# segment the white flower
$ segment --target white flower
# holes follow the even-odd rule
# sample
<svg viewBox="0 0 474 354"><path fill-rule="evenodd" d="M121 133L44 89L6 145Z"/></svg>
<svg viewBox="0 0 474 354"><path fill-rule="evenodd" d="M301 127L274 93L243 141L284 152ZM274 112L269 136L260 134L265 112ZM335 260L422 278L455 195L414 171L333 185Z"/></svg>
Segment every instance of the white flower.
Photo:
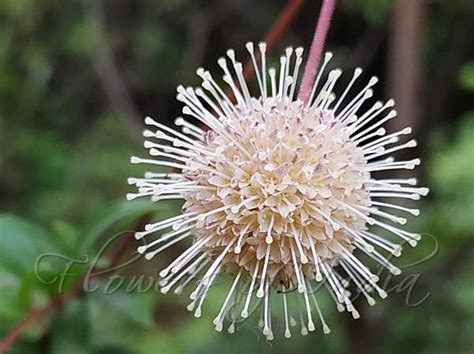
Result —
<svg viewBox="0 0 474 354"><path fill-rule="evenodd" d="M132 158L131 162L176 168L179 173L147 173L143 179L132 178L128 181L138 187L139 193L127 195L129 199L148 195L153 200L184 199L182 214L147 226L145 231L136 234L137 240L146 237L148 243L137 250L149 259L176 243L189 238L190 247L160 272L163 294L174 288L177 295L193 280L198 282L190 296L192 301L188 308L199 318L203 303L215 278L224 273L231 274L234 279L214 323L218 331L222 330L225 319L230 321L229 333L235 331L235 322L248 316L256 298L263 298L261 325L266 338L273 339L270 305L270 289L277 289L271 300L281 301L286 337L291 337L290 328L295 316L301 318L302 335L315 329L313 316L317 316L325 333L330 332L316 299L314 289L323 281L340 311L346 310L359 317L346 287L351 280L371 305L375 302L368 292L375 290L383 299L387 293L377 285L378 277L356 257L364 253L394 274L401 273L382 253L399 257L402 246L378 235L377 231L388 232L415 247L420 235L402 230L396 224L405 224L406 219L392 214L393 209L418 216L418 210L380 201L381 198L417 199L429 191L425 188L415 188L416 179L375 179L379 171L412 169L420 163L419 159L395 162L389 155L398 150L416 146L414 139L394 146L401 137L412 132L409 128L387 135L382 125L396 116L393 100L375 103L368 109L361 109L373 95L371 87L378 81L374 76L357 95L350 90L362 71L358 67L339 97L333 91L342 72L338 69L330 71L325 82L319 85L331 54L327 52L307 104L294 98L303 50L288 48L281 58L278 71L272 68L267 71L264 42L258 45L262 63L258 66L252 43L247 43L254 66L259 90L258 96L252 96L243 75L242 64L236 61L233 49L226 52L231 64L224 58L217 60L224 73L223 79L230 88L237 103L232 102L209 72L200 69L196 72L204 81L198 89L178 87L177 99L184 103L183 113L201 123L206 130L180 117L175 120L180 132L147 118L145 122L151 128L143 133L152 159ZM290 303L299 305L293 312Z"/></svg>

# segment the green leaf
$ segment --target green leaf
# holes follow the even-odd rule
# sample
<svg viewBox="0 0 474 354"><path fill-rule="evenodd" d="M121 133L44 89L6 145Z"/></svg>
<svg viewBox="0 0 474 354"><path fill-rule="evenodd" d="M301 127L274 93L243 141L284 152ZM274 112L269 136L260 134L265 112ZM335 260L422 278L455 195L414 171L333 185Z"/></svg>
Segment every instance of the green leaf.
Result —
<svg viewBox="0 0 474 354"><path fill-rule="evenodd" d="M0 313L10 318L18 318L21 314L40 303L47 293L57 293L60 285L60 279L59 275L65 268L69 260L64 254L63 250L58 246L59 240L37 225L17 217L8 215L0 215ZM72 282L77 275L64 277L68 282ZM78 276L83 270L71 269L68 273L76 272ZM66 281L62 289L68 287Z"/></svg>
<svg viewBox="0 0 474 354"><path fill-rule="evenodd" d="M75 253L76 249L75 245L77 240L80 236L79 231L76 227L65 221L61 220L56 220L51 223L51 228L54 235L63 250L67 252L68 254Z"/></svg>
<svg viewBox="0 0 474 354"><path fill-rule="evenodd" d="M152 289L146 293L130 292L125 291L125 289L133 280L124 276L119 276L122 280L122 288L111 293L106 293L107 289L107 284L102 284L106 287L95 293L91 300L93 300L95 305L103 311L107 311L111 315L121 321L126 321L140 325L144 327L151 327L154 323L152 316L156 298L154 290ZM117 285L119 283L118 278L115 281ZM113 277L108 279L112 282Z"/></svg>
<svg viewBox="0 0 474 354"><path fill-rule="evenodd" d="M88 298L84 297L85 298L71 300L64 305L54 316L51 331L51 348L50 352L53 354L60 354L69 353L74 354L91 353L91 319Z"/></svg>
<svg viewBox="0 0 474 354"><path fill-rule="evenodd" d="M33 271L35 262L38 256L45 252L57 252L58 250L51 235L39 226L17 217L6 215L0 215L0 266L5 270L21 276L26 273Z"/></svg>
<svg viewBox="0 0 474 354"><path fill-rule="evenodd" d="M130 225L141 217L147 214L161 212L161 214L169 214L169 212L178 209L171 203L160 203L159 206L148 201L140 200L135 201L122 201L112 206L96 217L88 231L85 233L85 237L80 239L78 247L82 253L86 252L91 249L94 243L101 236L113 228L121 232L126 230Z"/></svg>

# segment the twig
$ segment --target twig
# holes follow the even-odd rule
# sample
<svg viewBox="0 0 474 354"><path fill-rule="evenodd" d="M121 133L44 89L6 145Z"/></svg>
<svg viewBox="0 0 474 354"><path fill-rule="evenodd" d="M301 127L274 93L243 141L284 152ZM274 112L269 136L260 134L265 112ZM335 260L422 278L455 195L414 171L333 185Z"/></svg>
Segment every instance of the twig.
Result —
<svg viewBox="0 0 474 354"><path fill-rule="evenodd" d="M291 23L292 23L301 9L305 0L290 0L282 10L280 14L274 22L269 31L265 35L263 40L267 45L267 53L270 53L281 37L288 28ZM244 76L246 80L250 80L255 73L253 63L251 59L248 59L244 64ZM231 87L226 90L227 96L231 99L235 99ZM257 64L261 59L260 52L256 52L255 55ZM204 125L201 128L205 130L210 129Z"/></svg>
<svg viewBox="0 0 474 354"><path fill-rule="evenodd" d="M315 78L320 61L332 17L336 4L336 0L323 0L323 2L320 13L315 30L308 58L305 67L304 73L299 91L298 98L305 102L309 99L310 94Z"/></svg>
<svg viewBox="0 0 474 354"><path fill-rule="evenodd" d="M34 322L53 312L58 309L67 301L83 294L84 286L84 282L86 275L83 275L77 282L64 292L51 297L46 306L42 308L32 310L17 324L13 330L8 333L0 343L0 353L3 353L12 346L24 331ZM125 253L128 247L133 240L135 231L130 231L120 239L111 250L108 256L109 264L107 269L112 269L117 266L121 258ZM133 228L133 230L142 230L149 219L149 216L144 216ZM92 273L97 273L97 279L108 273L103 269L94 269Z"/></svg>
<svg viewBox="0 0 474 354"><path fill-rule="evenodd" d="M267 51L270 53L285 32L289 26L294 20L302 8L305 0L290 0L287 4L282 10L280 14L272 25L269 31L265 35L263 40L267 45ZM254 74L254 69L253 64L251 60L247 60L244 66L244 75L247 80L251 78ZM259 52L256 52L256 59L258 63L261 60Z"/></svg>
<svg viewBox="0 0 474 354"><path fill-rule="evenodd" d="M52 312L56 309L60 307L63 303L72 298L76 296L81 292L82 286L82 282L83 278L81 278L81 282L76 284L70 288L65 292L57 295L51 298L46 306L42 308L38 309L34 309L23 319L18 323L15 327L0 343L0 353L4 353L8 349L11 347L18 338L35 320L39 319Z"/></svg>

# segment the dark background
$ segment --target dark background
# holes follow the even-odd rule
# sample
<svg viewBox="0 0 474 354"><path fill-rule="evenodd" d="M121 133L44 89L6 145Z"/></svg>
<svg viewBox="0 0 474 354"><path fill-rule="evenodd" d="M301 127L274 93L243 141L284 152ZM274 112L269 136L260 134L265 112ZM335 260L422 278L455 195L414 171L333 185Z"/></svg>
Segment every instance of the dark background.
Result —
<svg viewBox="0 0 474 354"><path fill-rule="evenodd" d="M35 318L10 349L11 353L233 353L249 352L302 353L348 352L355 353L472 353L474 349L474 184L474 2L469 0L339 0L326 47L335 54L332 65L348 70L361 65L365 70L365 79L376 74L380 79L375 96L381 99L395 98L400 117L392 122L391 130L411 125L420 146L416 149L424 163L416 172L421 183L431 188L431 194L421 203L422 214L408 226L426 235L416 249L409 249L399 261L403 274L389 281L390 297L370 309L360 303L361 319L355 321L345 313L339 314L327 299L321 299L333 333L328 335L317 332L303 338L296 333L292 340L285 340L277 329L275 341L267 344L252 319L233 335L215 333L211 321L219 307L226 288L218 285L199 320L185 311L186 298L127 289L127 284L138 274L154 276L164 260L148 262L139 261L93 280L101 288L94 292L72 291L71 299L58 296L59 279L48 284L40 280L34 266L38 256L48 252L90 261L70 267L63 289L72 289L99 252L98 267L132 258L135 244L121 246L116 259L114 245L99 253L103 244L118 232L133 228L150 217L162 218L178 210L178 204L124 203L128 177L141 175L143 170L129 164L129 156L143 153L140 134L145 114L170 124L182 108L175 98L176 85L199 85L195 70L201 66L217 73L217 59L232 47L244 61L246 41L260 42L288 2L284 1L216 0L0 0L0 338L7 335L28 313ZM273 50L275 60L286 46L309 46L321 1L294 1L300 8ZM65 270L68 260L52 256L41 260L38 270L45 281ZM47 305L50 298L59 299L45 315L35 311Z"/></svg>

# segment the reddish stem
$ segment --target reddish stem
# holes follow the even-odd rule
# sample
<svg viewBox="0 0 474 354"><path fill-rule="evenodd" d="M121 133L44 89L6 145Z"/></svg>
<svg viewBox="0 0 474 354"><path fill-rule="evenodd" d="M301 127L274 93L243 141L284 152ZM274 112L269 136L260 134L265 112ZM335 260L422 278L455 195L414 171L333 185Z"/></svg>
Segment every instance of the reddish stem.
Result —
<svg viewBox="0 0 474 354"><path fill-rule="evenodd" d="M271 27L262 40L267 44L267 54L269 54L296 17L301 10L305 1L306 0L289 0L273 23ZM250 80L255 73L253 63L249 58L244 65L244 76L246 80ZM230 99L236 101L231 88L228 88L225 92ZM255 53L257 63L259 63L261 59L259 51ZM205 124L200 127L205 130L209 130Z"/></svg>
<svg viewBox="0 0 474 354"><path fill-rule="evenodd" d="M336 0L323 0L323 2L313 38L307 61L305 67L304 73L299 91L298 98L304 102L308 100L311 92L319 65L326 38L330 25L332 17L336 4Z"/></svg>
<svg viewBox="0 0 474 354"><path fill-rule="evenodd" d="M0 343L0 353L5 353L7 349L9 349L24 331L35 321L43 317L52 312L59 307L68 300L75 297L82 292L82 285L83 277L80 281L63 293L54 296L50 299L45 307L37 309L33 309L28 315L19 322L16 326Z"/></svg>
<svg viewBox="0 0 474 354"><path fill-rule="evenodd" d="M296 17L296 16L300 11L305 0L290 0L287 4L282 10L280 14L277 18L272 25L270 29L265 35L263 40L267 45L267 53L270 53L281 37ZM254 73L254 69L252 61L248 60L244 66L244 75L246 79L250 79ZM256 52L256 59L258 63L261 60L259 52Z"/></svg>

